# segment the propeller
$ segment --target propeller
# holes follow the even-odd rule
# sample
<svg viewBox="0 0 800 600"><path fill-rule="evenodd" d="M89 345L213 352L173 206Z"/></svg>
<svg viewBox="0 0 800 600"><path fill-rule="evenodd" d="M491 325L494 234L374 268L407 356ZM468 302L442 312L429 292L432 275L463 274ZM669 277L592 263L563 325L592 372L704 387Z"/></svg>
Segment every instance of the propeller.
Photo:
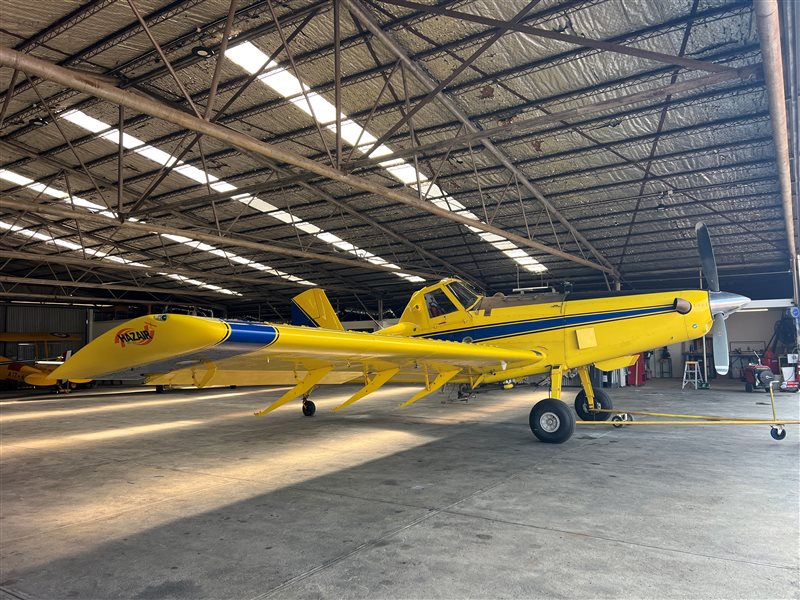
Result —
<svg viewBox="0 0 800 600"><path fill-rule="evenodd" d="M720 292L718 273L713 248L708 230L704 223L698 222L695 227L702 270L709 290L715 292Z"/></svg>
<svg viewBox="0 0 800 600"><path fill-rule="evenodd" d="M725 320L727 316L749 302L749 298L736 294L720 291L718 273L710 236L706 225L702 223L696 223L696 231L698 247L702 269L709 291L709 303L713 319L712 336L712 342L715 370L721 375L727 374L729 369L729 348Z"/></svg>

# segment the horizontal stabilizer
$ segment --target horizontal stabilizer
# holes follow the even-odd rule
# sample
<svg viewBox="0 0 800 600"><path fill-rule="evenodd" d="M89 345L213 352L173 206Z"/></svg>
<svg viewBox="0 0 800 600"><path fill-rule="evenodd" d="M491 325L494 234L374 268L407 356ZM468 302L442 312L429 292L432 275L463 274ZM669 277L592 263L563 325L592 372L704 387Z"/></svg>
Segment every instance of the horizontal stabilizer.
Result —
<svg viewBox="0 0 800 600"><path fill-rule="evenodd" d="M313 288L293 297L291 306L292 324L304 326L316 327L343 331L343 327L324 291L320 288Z"/></svg>

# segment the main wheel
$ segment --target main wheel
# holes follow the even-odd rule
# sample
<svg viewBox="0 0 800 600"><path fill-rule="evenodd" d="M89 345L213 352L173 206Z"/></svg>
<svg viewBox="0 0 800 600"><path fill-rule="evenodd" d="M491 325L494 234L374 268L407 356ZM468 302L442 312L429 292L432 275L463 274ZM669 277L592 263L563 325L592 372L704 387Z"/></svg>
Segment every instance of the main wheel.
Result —
<svg viewBox="0 0 800 600"><path fill-rule="evenodd" d="M165 392L165 386L163 385L156 385L155 388L155 392L159 394L161 394Z"/></svg>
<svg viewBox="0 0 800 600"><path fill-rule="evenodd" d="M314 415L316 411L315 402L308 400L304 400L302 404L302 411L303 415L309 417Z"/></svg>
<svg viewBox="0 0 800 600"><path fill-rule="evenodd" d="M576 397L574 406L577 414L580 419L586 421L606 421L611 417L610 413L604 412L593 412L589 409L587 396L585 390L581 390ZM607 410L613 409L613 405L609 396L603 390L594 390L594 403L596 408Z"/></svg>
<svg viewBox="0 0 800 600"><path fill-rule="evenodd" d="M530 412L529 421L530 427L534 435L541 441L547 443L562 443L566 441L572 436L575 426L575 418L572 412L566 404L559 400L548 398L537 403Z"/></svg>

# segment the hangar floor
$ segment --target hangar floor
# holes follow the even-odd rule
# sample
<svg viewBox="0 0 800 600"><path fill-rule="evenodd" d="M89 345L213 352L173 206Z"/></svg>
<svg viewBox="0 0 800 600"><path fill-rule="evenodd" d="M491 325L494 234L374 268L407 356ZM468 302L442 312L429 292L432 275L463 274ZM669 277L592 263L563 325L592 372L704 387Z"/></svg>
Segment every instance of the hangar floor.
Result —
<svg viewBox="0 0 800 600"><path fill-rule="evenodd" d="M568 443L554 446L536 442L527 426L530 400L546 393L525 388L484 393L468 404L443 402L437 394L408 409L397 409L398 401L411 395L410 389L394 387L337 414L326 411L347 397L347 388L327 388L316 394L317 416L304 419L296 402L262 419L251 415L279 392L249 389L178 390L162 395L132 391L51 397L33 402L2 402L1 598L44 598L569 597L798 597L798 476L800 430L792 426L785 441L772 441L768 427L580 428ZM742 393L740 385L722 381L710 392L683 390L675 380L613 391L617 407L769 417L768 396ZM797 419L797 396L778 395L780 415Z"/></svg>

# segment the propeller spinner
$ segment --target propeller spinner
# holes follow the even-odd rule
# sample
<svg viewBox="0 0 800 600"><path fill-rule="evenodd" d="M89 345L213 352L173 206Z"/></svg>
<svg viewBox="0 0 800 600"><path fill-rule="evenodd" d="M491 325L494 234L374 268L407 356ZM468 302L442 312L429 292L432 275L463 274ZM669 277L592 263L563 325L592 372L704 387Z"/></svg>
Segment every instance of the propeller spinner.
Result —
<svg viewBox="0 0 800 600"><path fill-rule="evenodd" d="M702 223L696 223L696 232L702 270L709 290L709 300L710 308L713 319L712 335L714 362L717 373L724 375L728 373L729 365L729 350L725 319L731 314L750 302L750 298L732 293L720 291L718 273L711 240L707 227Z"/></svg>

